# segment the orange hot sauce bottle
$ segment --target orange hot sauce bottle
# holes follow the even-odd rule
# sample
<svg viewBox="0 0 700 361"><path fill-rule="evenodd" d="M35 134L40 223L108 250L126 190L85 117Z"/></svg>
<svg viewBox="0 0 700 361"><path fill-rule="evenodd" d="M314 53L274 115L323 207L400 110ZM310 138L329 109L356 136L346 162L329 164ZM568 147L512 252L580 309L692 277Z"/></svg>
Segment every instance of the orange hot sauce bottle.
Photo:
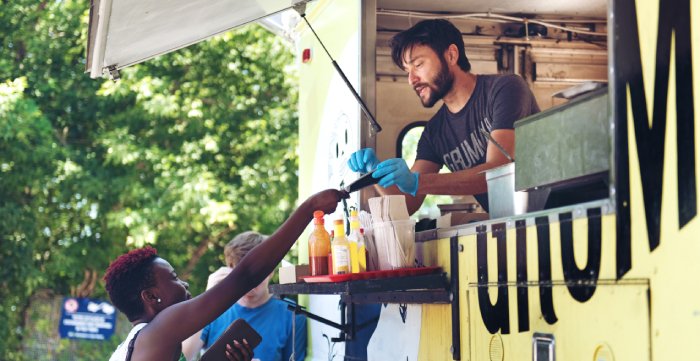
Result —
<svg viewBox="0 0 700 361"><path fill-rule="evenodd" d="M323 275L329 275L328 260L328 256L331 251L330 246L330 236L324 226L324 212L319 210L314 212L314 229L311 234L308 241L309 253L309 261L311 273L312 276Z"/></svg>

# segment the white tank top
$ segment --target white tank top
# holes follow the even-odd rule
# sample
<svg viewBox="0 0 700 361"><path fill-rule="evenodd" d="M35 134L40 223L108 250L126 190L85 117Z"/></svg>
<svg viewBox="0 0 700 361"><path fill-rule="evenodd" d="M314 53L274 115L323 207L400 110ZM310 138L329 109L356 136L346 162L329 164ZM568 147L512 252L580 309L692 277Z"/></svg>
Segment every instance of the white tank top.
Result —
<svg viewBox="0 0 700 361"><path fill-rule="evenodd" d="M122 342L111 356L109 361L126 361L126 357L128 353L128 349L130 341L135 337L136 333L140 331L144 327L148 324L146 323L140 323L135 325L129 333L126 339Z"/></svg>

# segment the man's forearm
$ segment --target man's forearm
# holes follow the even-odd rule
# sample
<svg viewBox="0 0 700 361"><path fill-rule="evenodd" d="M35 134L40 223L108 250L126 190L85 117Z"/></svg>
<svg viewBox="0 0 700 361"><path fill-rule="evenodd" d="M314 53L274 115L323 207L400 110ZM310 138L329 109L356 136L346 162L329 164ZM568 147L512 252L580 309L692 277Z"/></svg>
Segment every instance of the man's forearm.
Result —
<svg viewBox="0 0 700 361"><path fill-rule="evenodd" d="M501 165L506 160L504 159L482 164L476 167L452 173L437 173L439 166L436 165L435 169L430 169L430 165L421 169L412 168L412 170L419 173L418 184L418 188L415 197L402 192L395 186L384 188L377 185L374 187L382 195L395 195L400 194L406 196L406 202L409 214L415 213L421 206L427 194L446 195L470 195L479 194L487 192L487 186L484 171Z"/></svg>
<svg viewBox="0 0 700 361"><path fill-rule="evenodd" d="M485 164L477 167L452 173L439 173L421 174L419 177L419 182L417 194L462 195L470 195L479 194L487 192L487 185L483 171L493 166Z"/></svg>

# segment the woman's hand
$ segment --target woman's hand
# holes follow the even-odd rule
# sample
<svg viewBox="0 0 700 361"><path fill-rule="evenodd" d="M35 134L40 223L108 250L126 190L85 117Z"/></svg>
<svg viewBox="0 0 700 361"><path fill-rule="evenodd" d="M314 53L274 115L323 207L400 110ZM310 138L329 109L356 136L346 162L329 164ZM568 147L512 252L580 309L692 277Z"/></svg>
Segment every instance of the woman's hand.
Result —
<svg viewBox="0 0 700 361"><path fill-rule="evenodd" d="M337 209L337 204L341 199L345 199L349 197L349 195L347 192L334 189L328 189L315 194L307 199L308 204L310 205L312 209L311 211L320 210L327 214L333 213Z"/></svg>
<svg viewBox="0 0 700 361"><path fill-rule="evenodd" d="M225 354L229 361L251 361L254 353L247 341L244 338L243 342L239 342L236 340L234 340L230 343L226 345L226 349Z"/></svg>

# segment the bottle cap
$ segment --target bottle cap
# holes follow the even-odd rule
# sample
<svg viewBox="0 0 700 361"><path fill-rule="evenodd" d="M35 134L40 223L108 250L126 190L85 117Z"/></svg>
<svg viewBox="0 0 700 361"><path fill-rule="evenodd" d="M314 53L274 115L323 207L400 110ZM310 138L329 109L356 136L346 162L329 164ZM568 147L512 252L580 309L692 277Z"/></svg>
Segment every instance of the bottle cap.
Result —
<svg viewBox="0 0 700 361"><path fill-rule="evenodd" d="M350 216L353 217L357 217L359 213L358 212L358 211L354 209L350 211Z"/></svg>
<svg viewBox="0 0 700 361"><path fill-rule="evenodd" d="M336 236L341 238L345 236L344 220L342 218L334 221L334 228L336 232Z"/></svg>
<svg viewBox="0 0 700 361"><path fill-rule="evenodd" d="M325 214L323 211L319 210L318 210L313 213L314 219L314 224L319 225L320 223L320 225L324 224L324 220L323 218Z"/></svg>

